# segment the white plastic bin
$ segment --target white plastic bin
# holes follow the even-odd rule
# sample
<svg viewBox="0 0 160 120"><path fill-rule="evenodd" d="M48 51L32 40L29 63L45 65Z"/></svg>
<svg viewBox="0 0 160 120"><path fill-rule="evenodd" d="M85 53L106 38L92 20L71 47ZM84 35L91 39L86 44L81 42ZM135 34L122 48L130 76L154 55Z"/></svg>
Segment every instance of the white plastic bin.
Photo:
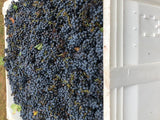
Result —
<svg viewBox="0 0 160 120"><path fill-rule="evenodd" d="M160 1L158 0L113 0L111 6L111 46L110 44L111 52L111 59L110 57L111 65L110 79L111 85L111 120L160 120L160 102L159 104L160 98Z"/></svg>
<svg viewBox="0 0 160 120"><path fill-rule="evenodd" d="M110 32L110 0L104 0L104 19L107 21L104 21L104 26L106 26L103 30L105 34L104 35L104 53L103 51L104 55L104 62L105 60L104 65L104 97L105 95L104 100L104 120L106 120L110 119L109 110L109 81L108 83L109 77L109 73L108 75L109 67L109 44L110 34L109 36ZM9 80L7 78L7 71L6 74L6 89L7 99L6 103L7 115L7 119L10 120L22 120L21 116L20 118L20 113L18 112L15 113L17 114L13 114L13 112L11 108L11 106L13 103L14 105L13 96L11 96L11 88L9 82ZM7 0L4 4L3 8L3 12L4 18L6 13L6 12L9 6L13 0ZM7 37L6 32L6 26L5 28L5 39L6 40ZM5 46L6 49L7 47L7 42L5 40ZM17 1L19 0L15 0L13 1Z"/></svg>
<svg viewBox="0 0 160 120"><path fill-rule="evenodd" d="M13 112L11 108L11 105L14 104L13 97L12 95L11 97L11 87L9 83L9 80L7 78L7 71L6 73L6 98L7 96L6 100L6 104L7 116L7 120L22 120L22 118L20 116L20 112L16 112L14 115ZM7 10L8 9L10 5L12 0L7 0L4 4L3 8L2 9L4 17L5 17ZM6 39L7 38L6 31L6 26L5 28L5 48L7 48L7 44ZM14 1L18 1L19 0L15 0Z"/></svg>

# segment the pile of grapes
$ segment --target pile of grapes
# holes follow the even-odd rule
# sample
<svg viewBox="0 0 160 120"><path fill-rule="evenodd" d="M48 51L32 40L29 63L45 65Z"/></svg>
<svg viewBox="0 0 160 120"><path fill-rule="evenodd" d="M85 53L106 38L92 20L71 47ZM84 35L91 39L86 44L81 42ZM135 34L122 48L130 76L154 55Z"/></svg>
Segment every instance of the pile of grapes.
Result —
<svg viewBox="0 0 160 120"><path fill-rule="evenodd" d="M101 0L20 0L17 2L13 2L7 12L5 19L5 24L7 28L7 34L8 36L6 40L9 48L5 49L6 56L4 59L5 63L5 67L8 73L8 78L10 83L15 104L20 105L22 109L20 113L23 120L103 120L103 1Z"/></svg>

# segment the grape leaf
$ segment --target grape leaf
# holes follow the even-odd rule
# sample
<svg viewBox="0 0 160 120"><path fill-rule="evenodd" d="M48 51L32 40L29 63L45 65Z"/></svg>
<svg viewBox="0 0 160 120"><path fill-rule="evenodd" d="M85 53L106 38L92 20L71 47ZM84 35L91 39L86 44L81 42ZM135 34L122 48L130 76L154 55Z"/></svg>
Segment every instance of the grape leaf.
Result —
<svg viewBox="0 0 160 120"><path fill-rule="evenodd" d="M103 28L104 27L100 28L100 31L103 32Z"/></svg>
<svg viewBox="0 0 160 120"><path fill-rule="evenodd" d="M13 5L13 9L16 10L18 9L17 5Z"/></svg>
<svg viewBox="0 0 160 120"><path fill-rule="evenodd" d="M36 48L37 50L41 50L43 46L43 45L44 44L40 43L33 48Z"/></svg>
<svg viewBox="0 0 160 120"><path fill-rule="evenodd" d="M14 104L12 104L11 107L12 111L13 109L13 114L17 113L16 112L16 111L20 112L22 110L20 105Z"/></svg>
<svg viewBox="0 0 160 120"><path fill-rule="evenodd" d="M17 105L17 110L19 113L22 109L20 105Z"/></svg>
<svg viewBox="0 0 160 120"><path fill-rule="evenodd" d="M4 65L3 57L0 57L0 65Z"/></svg>
<svg viewBox="0 0 160 120"><path fill-rule="evenodd" d="M24 4L22 5L26 7L28 5L26 3L22 3Z"/></svg>
<svg viewBox="0 0 160 120"><path fill-rule="evenodd" d="M19 55L20 57L22 53L20 51Z"/></svg>

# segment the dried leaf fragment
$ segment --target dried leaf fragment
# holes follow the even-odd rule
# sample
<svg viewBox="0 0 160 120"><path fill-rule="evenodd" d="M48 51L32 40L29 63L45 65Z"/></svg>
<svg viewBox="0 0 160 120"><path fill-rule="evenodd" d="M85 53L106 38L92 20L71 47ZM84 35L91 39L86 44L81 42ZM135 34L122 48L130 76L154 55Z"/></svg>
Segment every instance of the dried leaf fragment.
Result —
<svg viewBox="0 0 160 120"><path fill-rule="evenodd" d="M56 29L54 27L53 32L54 33L56 33Z"/></svg>
<svg viewBox="0 0 160 120"><path fill-rule="evenodd" d="M74 48L77 52L81 49L79 47L76 47Z"/></svg>
<svg viewBox="0 0 160 120"><path fill-rule="evenodd" d="M13 18L9 18L14 25L14 21L15 22Z"/></svg>
<svg viewBox="0 0 160 120"><path fill-rule="evenodd" d="M36 116L38 113L38 111L33 111L33 115Z"/></svg>
<svg viewBox="0 0 160 120"><path fill-rule="evenodd" d="M39 3L38 1L34 1L32 5L32 6L36 7Z"/></svg>
<svg viewBox="0 0 160 120"><path fill-rule="evenodd" d="M65 58L64 57L69 53L65 52L63 53L62 53L58 55L57 56Z"/></svg>
<svg viewBox="0 0 160 120"><path fill-rule="evenodd" d="M89 31L93 32L94 30L94 28L93 28Z"/></svg>

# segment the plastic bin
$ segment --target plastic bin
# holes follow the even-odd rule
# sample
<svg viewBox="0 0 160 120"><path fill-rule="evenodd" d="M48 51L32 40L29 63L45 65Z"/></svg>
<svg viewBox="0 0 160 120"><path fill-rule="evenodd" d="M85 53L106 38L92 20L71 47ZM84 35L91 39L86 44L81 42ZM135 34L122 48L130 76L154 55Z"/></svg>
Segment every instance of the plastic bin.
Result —
<svg viewBox="0 0 160 120"><path fill-rule="evenodd" d="M160 120L160 94L159 96L160 90L160 0L113 0L111 5L111 46L110 44L111 52L111 70L110 74L111 90L111 120Z"/></svg>
<svg viewBox="0 0 160 120"><path fill-rule="evenodd" d="M104 19L106 19L105 23L104 21L104 26L107 26L105 27L104 27L103 32L106 32L106 34L104 34L104 48L103 52L104 56L104 62L105 60L104 65L104 120L108 120L110 117L109 109L110 111L109 104L109 81L108 83L109 78L109 74L105 74L108 73L109 69L109 47L110 31L110 0L104 0L104 6L103 4L104 8ZM20 118L20 113L18 112L15 113L17 114L13 114L13 112L11 108L11 105L14 104L13 97L12 95L11 97L11 87L9 83L9 80L7 78L7 71L6 74L6 93L7 99L6 103L7 115L7 119L10 120L22 120L21 116ZM19 1L17 0L7 0L4 4L3 8L2 8L3 10L3 14L5 18L5 16L6 12L9 7L11 3L11 1ZM5 28L5 39L6 40L7 37L6 32L6 26ZM7 47L7 42L5 40L5 46L6 49Z"/></svg>
<svg viewBox="0 0 160 120"><path fill-rule="evenodd" d="M6 94L7 99L5 100L7 100L6 103L7 117L8 120L22 120L21 116L20 118L20 113L18 112L17 111L14 115L12 110L11 108L11 105L14 104L13 97L12 95L11 97L11 87L9 83L9 80L7 78L7 71L6 73L6 92L7 96ZM3 8L2 9L4 17L5 17L5 15L7 11L7 9L8 9L10 5L12 0L7 0L4 4ZM7 44L6 39L7 38L6 31L6 26L5 28L5 48L7 48ZM15 0L13 1L17 1L19 0Z"/></svg>

